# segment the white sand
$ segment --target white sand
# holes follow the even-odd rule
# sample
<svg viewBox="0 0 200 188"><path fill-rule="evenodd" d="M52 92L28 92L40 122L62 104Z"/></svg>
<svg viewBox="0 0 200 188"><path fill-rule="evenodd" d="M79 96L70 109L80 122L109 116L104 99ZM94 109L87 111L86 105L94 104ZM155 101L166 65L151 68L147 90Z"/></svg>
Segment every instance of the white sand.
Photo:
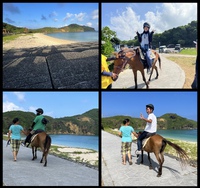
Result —
<svg viewBox="0 0 200 188"><path fill-rule="evenodd" d="M46 46L57 45L66 44L77 43L77 41L64 40L55 38L45 35L41 33L33 33L35 34L25 35L25 34L19 37L14 40L8 42L4 42L3 45L3 49L15 49L26 48L39 47Z"/></svg>

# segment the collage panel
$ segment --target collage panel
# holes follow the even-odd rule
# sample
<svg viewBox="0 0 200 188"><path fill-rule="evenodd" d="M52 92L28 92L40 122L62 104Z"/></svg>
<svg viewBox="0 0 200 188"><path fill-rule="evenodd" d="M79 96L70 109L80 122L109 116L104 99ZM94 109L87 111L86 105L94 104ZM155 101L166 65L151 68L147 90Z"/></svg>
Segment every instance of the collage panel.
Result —
<svg viewBox="0 0 200 188"><path fill-rule="evenodd" d="M102 91L101 96L101 156L102 160L101 167L101 182L102 186L197 186L197 118L198 112L197 99L198 93L195 91L120 91Z"/></svg>
<svg viewBox="0 0 200 188"><path fill-rule="evenodd" d="M2 89L29 89L38 89L42 90L51 89L99 89L99 17L99 3L50 3L35 3L29 2L23 3L3 3L3 78Z"/></svg>
<svg viewBox="0 0 200 188"><path fill-rule="evenodd" d="M2 148L2 167L3 177L2 181L4 186L99 186L99 146L100 142L99 131L99 93L96 91L41 91L3 91L3 104L2 131L3 135Z"/></svg>
<svg viewBox="0 0 200 188"><path fill-rule="evenodd" d="M101 59L102 65L101 69L102 81L102 89L187 89L197 89L197 44L198 40L197 17L197 2L185 3L166 3L162 2L136 3L126 3L122 2L112 3L103 2L101 6Z"/></svg>

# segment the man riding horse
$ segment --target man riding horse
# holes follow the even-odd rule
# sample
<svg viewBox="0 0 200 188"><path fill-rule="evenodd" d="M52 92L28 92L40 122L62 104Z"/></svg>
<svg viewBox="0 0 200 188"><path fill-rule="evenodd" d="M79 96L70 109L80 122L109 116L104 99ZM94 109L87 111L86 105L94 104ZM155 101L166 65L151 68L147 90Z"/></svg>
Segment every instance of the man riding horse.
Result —
<svg viewBox="0 0 200 188"><path fill-rule="evenodd" d="M44 116L42 115L44 112L42 108L38 108L37 110L36 108L36 116L31 127L32 131L30 133L26 138L24 142L24 145L28 147L31 141L31 138L33 134L37 134L37 133L45 131L45 125L42 120L43 120ZM25 144L28 143L27 145Z"/></svg>
<svg viewBox="0 0 200 188"><path fill-rule="evenodd" d="M152 63L153 61L151 57L151 52L150 48L151 48L152 39L154 31L153 29L150 33L149 31L150 27L150 24L146 22L143 25L143 29L144 29L143 33L139 34L138 31L136 32L138 39L138 40L140 43L140 47L142 51L142 52L145 56L147 61L147 74L150 74L150 68L152 67Z"/></svg>
<svg viewBox="0 0 200 188"><path fill-rule="evenodd" d="M148 115L148 116L146 119L141 113L140 118L146 122L146 126L144 130L139 136L137 140L137 146L138 148L136 152L136 154L138 157L140 153L141 155L142 144L142 140L147 137L151 136L155 134L157 130L157 118L154 114L153 112L154 110L154 105L152 104L147 104L146 107L146 111Z"/></svg>

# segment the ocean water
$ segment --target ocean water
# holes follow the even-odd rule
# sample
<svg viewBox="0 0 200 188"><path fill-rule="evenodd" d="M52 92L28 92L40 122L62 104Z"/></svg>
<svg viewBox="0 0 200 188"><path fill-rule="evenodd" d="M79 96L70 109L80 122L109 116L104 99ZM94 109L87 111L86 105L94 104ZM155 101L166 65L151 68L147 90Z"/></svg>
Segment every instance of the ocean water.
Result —
<svg viewBox="0 0 200 188"><path fill-rule="evenodd" d="M96 32L68 32L54 33L50 33L45 35L60 39L75 41L80 42L96 42L94 41L98 42L99 38L99 32L95 31Z"/></svg>
<svg viewBox="0 0 200 188"><path fill-rule="evenodd" d="M99 149L99 137L97 136L93 136L77 135L61 134L57 134L55 135L50 135L52 139L52 144L59 145L61 145L71 147L76 147L81 148L92 149L98 151Z"/></svg>
<svg viewBox="0 0 200 188"><path fill-rule="evenodd" d="M170 138L180 140L193 142L197 142L197 130L157 130L157 133L166 138ZM139 131L138 129L136 132Z"/></svg>

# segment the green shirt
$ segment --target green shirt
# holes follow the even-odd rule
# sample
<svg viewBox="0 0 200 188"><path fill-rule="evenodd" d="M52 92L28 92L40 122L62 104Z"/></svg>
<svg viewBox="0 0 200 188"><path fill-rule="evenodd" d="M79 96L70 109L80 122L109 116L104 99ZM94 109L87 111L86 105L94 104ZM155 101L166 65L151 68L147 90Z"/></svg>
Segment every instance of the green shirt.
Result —
<svg viewBox="0 0 200 188"><path fill-rule="evenodd" d="M45 126L42 122L42 119L45 117L41 115L37 115L34 120L35 124L33 128L33 130L36 130L41 129L45 131Z"/></svg>

